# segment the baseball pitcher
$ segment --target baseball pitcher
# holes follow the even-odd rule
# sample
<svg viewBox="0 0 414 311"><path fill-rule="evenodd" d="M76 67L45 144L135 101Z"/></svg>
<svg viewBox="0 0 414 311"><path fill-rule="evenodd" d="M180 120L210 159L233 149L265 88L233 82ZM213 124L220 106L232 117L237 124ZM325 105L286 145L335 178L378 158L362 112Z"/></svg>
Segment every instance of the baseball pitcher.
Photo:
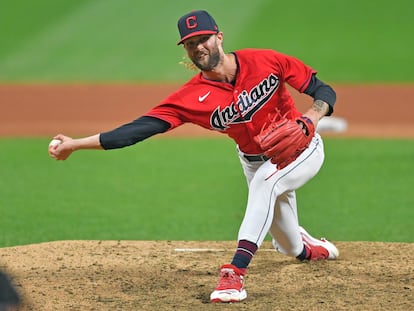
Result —
<svg viewBox="0 0 414 311"><path fill-rule="evenodd" d="M177 45L182 45L189 58L199 71L193 78L146 113L133 121L112 130L87 137L75 139L61 134L55 136L61 143L52 145L48 149L50 156L58 160L65 160L75 151L83 149L115 149L133 145L156 134L173 130L185 123L190 122L206 129L216 131L228 136L236 143L238 156L245 174L249 190L245 213L238 234L237 247L232 260L220 267L218 285L210 296L211 302L234 302L243 300L247 297L244 280L248 266L267 234L271 234L274 247L277 251L302 261L336 259L340 253L329 240L313 238L298 222L298 218L295 191L318 173L324 160L323 140L315 130L320 119L333 113L336 95L330 86L318 79L316 70L294 57L269 49L243 49L228 53L223 50L224 35L213 18L208 12L201 10L188 13L177 20L180 39ZM312 97L314 101L307 111L299 112L286 87L287 83L295 89Z"/></svg>

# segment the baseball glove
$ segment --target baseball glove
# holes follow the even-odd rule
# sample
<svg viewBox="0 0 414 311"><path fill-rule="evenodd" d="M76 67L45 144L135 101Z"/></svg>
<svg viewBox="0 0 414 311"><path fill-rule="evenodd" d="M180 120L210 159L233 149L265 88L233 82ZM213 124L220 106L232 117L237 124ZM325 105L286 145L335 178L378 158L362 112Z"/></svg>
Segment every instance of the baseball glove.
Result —
<svg viewBox="0 0 414 311"><path fill-rule="evenodd" d="M291 120L277 113L275 117L263 126L262 130L254 139L264 151L264 155L269 158L273 164L277 164L278 169L282 169L292 162L308 147L314 135L315 129L313 122L309 118L302 116Z"/></svg>

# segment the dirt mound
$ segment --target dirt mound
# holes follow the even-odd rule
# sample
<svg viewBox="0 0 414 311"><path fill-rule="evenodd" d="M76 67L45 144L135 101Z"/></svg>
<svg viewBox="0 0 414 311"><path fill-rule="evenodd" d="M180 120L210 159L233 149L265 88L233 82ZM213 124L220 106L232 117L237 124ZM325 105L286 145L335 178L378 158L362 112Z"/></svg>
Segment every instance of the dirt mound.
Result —
<svg viewBox="0 0 414 311"><path fill-rule="evenodd" d="M414 243L342 242L336 242L341 253L339 260L302 263L273 251L270 242L265 242L255 257L249 269L246 281L248 299L236 305L219 306L209 303L209 295L217 281L217 272L220 265L230 261L236 242L98 241L62 241L0 249L1 266L6 266L25 302L22 310L204 310L235 308L239 310L412 310L414 306L414 272Z"/></svg>
<svg viewBox="0 0 414 311"><path fill-rule="evenodd" d="M70 136L89 135L108 130L134 119L146 112L179 86L175 85L142 85L138 84L97 85L0 85L0 101L3 105L0 115L0 136L53 136L60 132ZM409 104L414 101L414 84L397 85L390 84L386 85L334 85L337 95L334 116L344 118L348 123L349 127L343 135L357 137L381 137L392 138L397 137L414 138L414 128L411 116L414 106ZM208 131L194 125L187 124L165 135L178 136L192 136L221 135L214 132ZM299 109L304 112L311 106L312 100L309 96L292 91L292 95Z"/></svg>

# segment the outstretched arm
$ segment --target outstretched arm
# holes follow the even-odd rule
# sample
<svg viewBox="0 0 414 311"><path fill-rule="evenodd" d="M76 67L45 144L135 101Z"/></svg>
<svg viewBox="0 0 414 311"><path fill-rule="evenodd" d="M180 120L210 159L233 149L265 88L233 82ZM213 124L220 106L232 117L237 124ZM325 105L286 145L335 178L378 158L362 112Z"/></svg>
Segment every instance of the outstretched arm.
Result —
<svg viewBox="0 0 414 311"><path fill-rule="evenodd" d="M170 128L170 124L158 118L143 116L129 123L108 132L102 133L87 137L75 139L61 134L55 136L54 139L62 141L62 143L48 148L49 155L57 160L65 160L75 151L85 149L104 149L104 150L121 148L135 144L156 134L165 132Z"/></svg>
<svg viewBox="0 0 414 311"><path fill-rule="evenodd" d="M103 149L100 143L99 134L83 138L76 139L66 136L62 134L58 134L53 138L63 142L54 146L49 146L48 151L50 156L58 160L65 160L75 151L83 149Z"/></svg>

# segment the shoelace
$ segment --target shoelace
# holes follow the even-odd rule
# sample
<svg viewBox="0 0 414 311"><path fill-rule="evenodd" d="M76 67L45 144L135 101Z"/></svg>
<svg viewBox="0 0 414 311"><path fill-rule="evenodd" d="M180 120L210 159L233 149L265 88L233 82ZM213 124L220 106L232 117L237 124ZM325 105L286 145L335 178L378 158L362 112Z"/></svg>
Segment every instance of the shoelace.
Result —
<svg viewBox="0 0 414 311"><path fill-rule="evenodd" d="M219 281L218 288L230 288L239 289L241 284L242 284L241 277L235 273L232 269L222 269L220 273L220 279Z"/></svg>

